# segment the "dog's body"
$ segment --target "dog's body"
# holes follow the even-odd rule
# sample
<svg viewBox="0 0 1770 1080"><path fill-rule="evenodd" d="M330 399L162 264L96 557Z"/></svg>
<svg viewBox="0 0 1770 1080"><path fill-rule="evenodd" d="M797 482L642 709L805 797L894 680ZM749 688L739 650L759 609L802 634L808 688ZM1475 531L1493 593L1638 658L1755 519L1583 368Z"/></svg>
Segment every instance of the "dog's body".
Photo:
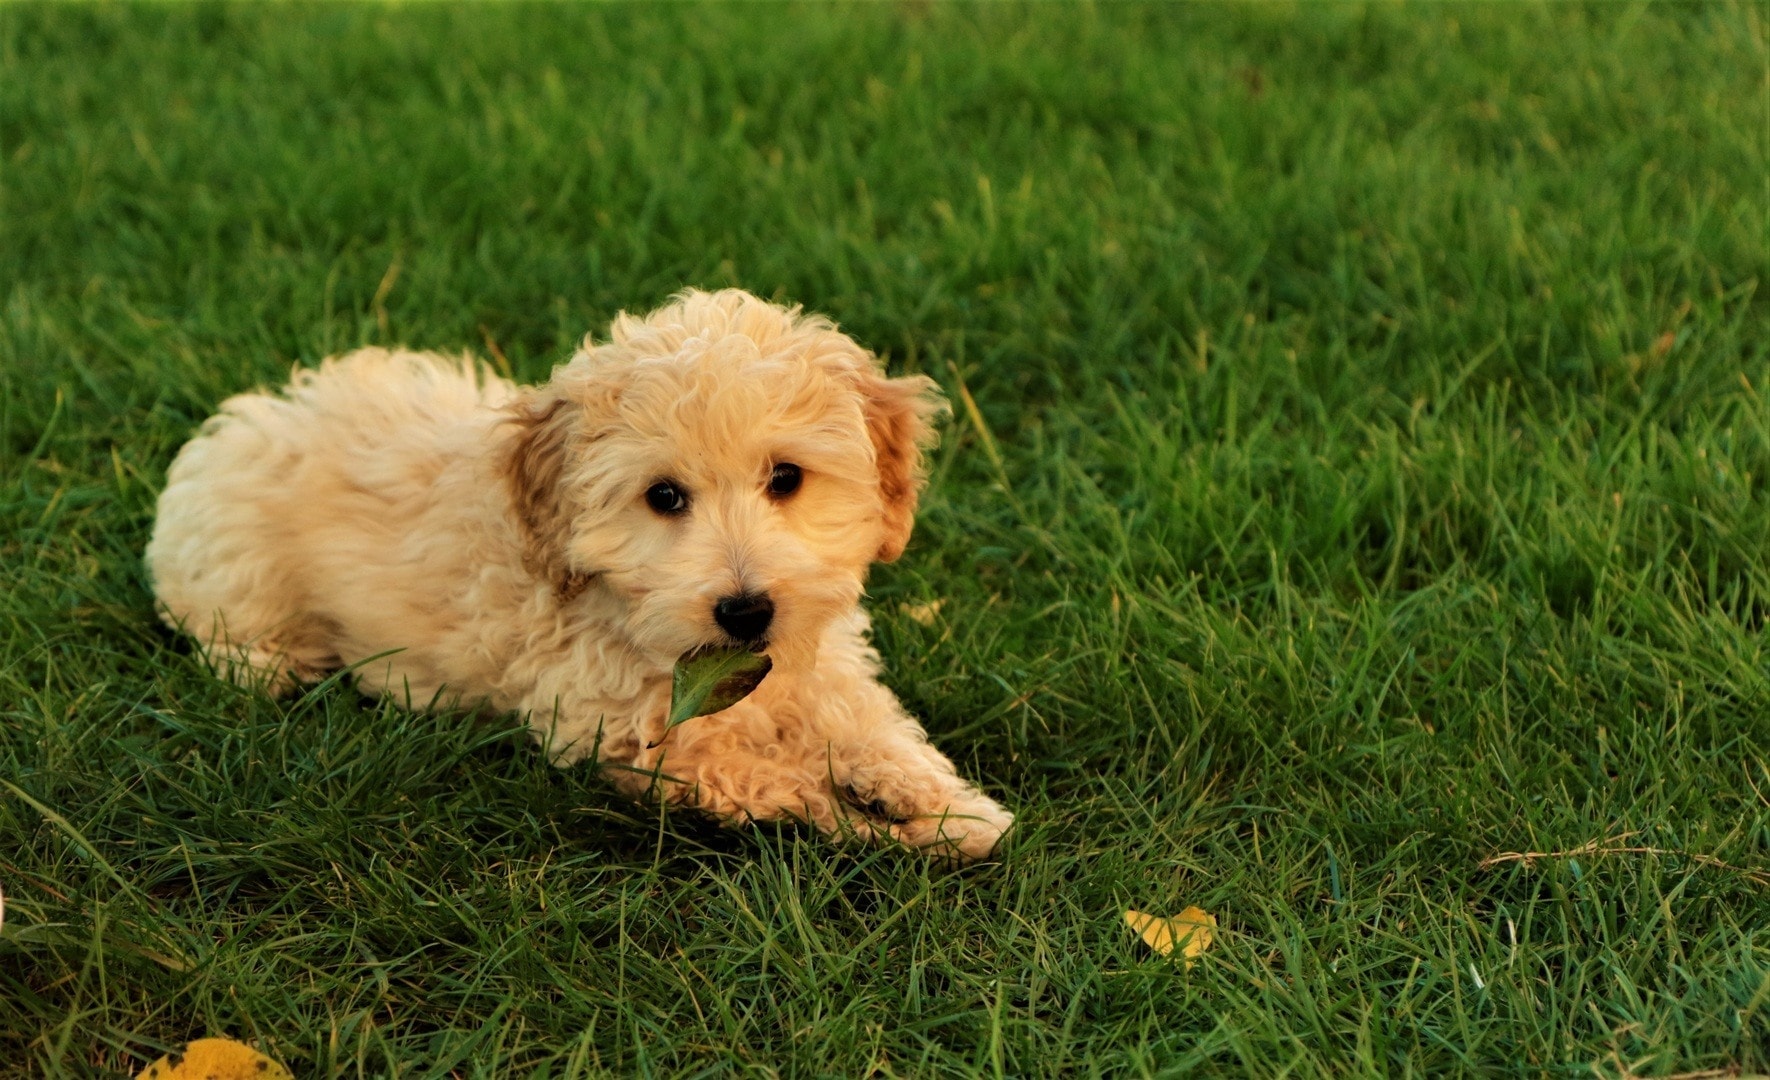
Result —
<svg viewBox="0 0 1770 1080"><path fill-rule="evenodd" d="M687 294L647 318L618 318L609 343L586 345L544 385L518 389L468 359L366 348L299 373L281 395L254 393L231 398L172 464L147 557L164 614L200 641L217 670L280 692L353 664L360 686L419 705L456 700L524 713L559 765L595 756L618 786L636 795L652 790L734 821L792 818L975 858L990 852L1013 818L962 779L883 685L859 600L869 563L897 557L909 535L937 390L927 378L884 379L874 359L828 323L731 291ZM725 711L665 730L672 665L695 648L736 644L765 649L776 666L752 695Z"/></svg>

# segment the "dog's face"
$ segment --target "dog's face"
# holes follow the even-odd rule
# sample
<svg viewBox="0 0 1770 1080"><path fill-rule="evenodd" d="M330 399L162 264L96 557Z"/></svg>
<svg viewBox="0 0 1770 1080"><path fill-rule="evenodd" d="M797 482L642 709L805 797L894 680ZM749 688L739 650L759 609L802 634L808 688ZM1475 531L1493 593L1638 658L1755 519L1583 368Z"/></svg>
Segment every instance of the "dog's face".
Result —
<svg viewBox="0 0 1770 1080"><path fill-rule="evenodd" d="M603 589L626 605L626 628L634 643L662 664L703 645L741 645L765 649L782 668L809 666L825 626L858 602L869 563L896 558L908 540L921 481L921 454L931 438L929 419L941 406L934 383L925 377L885 379L871 356L827 323L734 291L691 293L644 319L618 318L610 344L585 348L519 405L510 465L514 505L530 549L529 566L567 599L588 586Z"/></svg>

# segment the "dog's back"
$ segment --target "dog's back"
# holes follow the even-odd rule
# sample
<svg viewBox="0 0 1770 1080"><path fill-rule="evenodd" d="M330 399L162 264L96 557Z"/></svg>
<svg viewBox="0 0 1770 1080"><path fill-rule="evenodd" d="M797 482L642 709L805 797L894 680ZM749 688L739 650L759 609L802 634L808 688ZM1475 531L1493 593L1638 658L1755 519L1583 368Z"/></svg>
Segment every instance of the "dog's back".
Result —
<svg viewBox="0 0 1770 1080"><path fill-rule="evenodd" d="M365 348L296 374L282 393L249 392L229 399L180 452L168 473L146 557L163 615L204 643L217 670L244 682L268 680L272 692L320 676L352 658L349 636L373 641L378 626L397 626L404 636L437 614L424 608L435 588L411 590L409 604L389 605L387 589L352 589L351 578L397 574L402 564L444 569L462 557L429 549L424 519L446 508L447 500L482 498L488 487L465 476L514 389L463 358ZM352 596L376 597L375 605L348 611Z"/></svg>

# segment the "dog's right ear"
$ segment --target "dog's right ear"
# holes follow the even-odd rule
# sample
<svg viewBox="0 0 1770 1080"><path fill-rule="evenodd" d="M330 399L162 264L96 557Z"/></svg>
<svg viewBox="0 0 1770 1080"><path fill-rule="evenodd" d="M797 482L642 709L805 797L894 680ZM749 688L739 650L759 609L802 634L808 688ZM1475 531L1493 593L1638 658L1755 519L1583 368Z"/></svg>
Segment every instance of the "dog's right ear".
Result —
<svg viewBox="0 0 1770 1080"><path fill-rule="evenodd" d="M524 542L524 564L531 572L549 583L559 600L571 600L587 586L592 576L573 568L569 563L570 516L565 507L561 487L575 425L573 410L565 399L545 393L528 396L514 404L511 421L517 428L505 462L505 472L510 487L513 507Z"/></svg>

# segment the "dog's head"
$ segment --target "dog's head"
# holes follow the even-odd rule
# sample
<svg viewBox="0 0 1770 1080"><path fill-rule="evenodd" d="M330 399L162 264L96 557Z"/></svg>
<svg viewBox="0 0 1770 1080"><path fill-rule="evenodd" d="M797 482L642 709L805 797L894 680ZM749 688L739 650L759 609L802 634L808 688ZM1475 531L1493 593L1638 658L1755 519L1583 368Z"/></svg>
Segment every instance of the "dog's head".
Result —
<svg viewBox="0 0 1770 1080"><path fill-rule="evenodd" d="M663 663L700 646L737 644L766 649L778 665L809 664L825 626L858 602L869 564L898 558L910 536L934 416L946 406L928 377L885 378L876 359L822 318L773 305L740 290L689 291L645 318L617 317L607 344L590 342L518 403L507 471L531 569L566 600L594 583L627 605L626 624L634 643Z"/></svg>

